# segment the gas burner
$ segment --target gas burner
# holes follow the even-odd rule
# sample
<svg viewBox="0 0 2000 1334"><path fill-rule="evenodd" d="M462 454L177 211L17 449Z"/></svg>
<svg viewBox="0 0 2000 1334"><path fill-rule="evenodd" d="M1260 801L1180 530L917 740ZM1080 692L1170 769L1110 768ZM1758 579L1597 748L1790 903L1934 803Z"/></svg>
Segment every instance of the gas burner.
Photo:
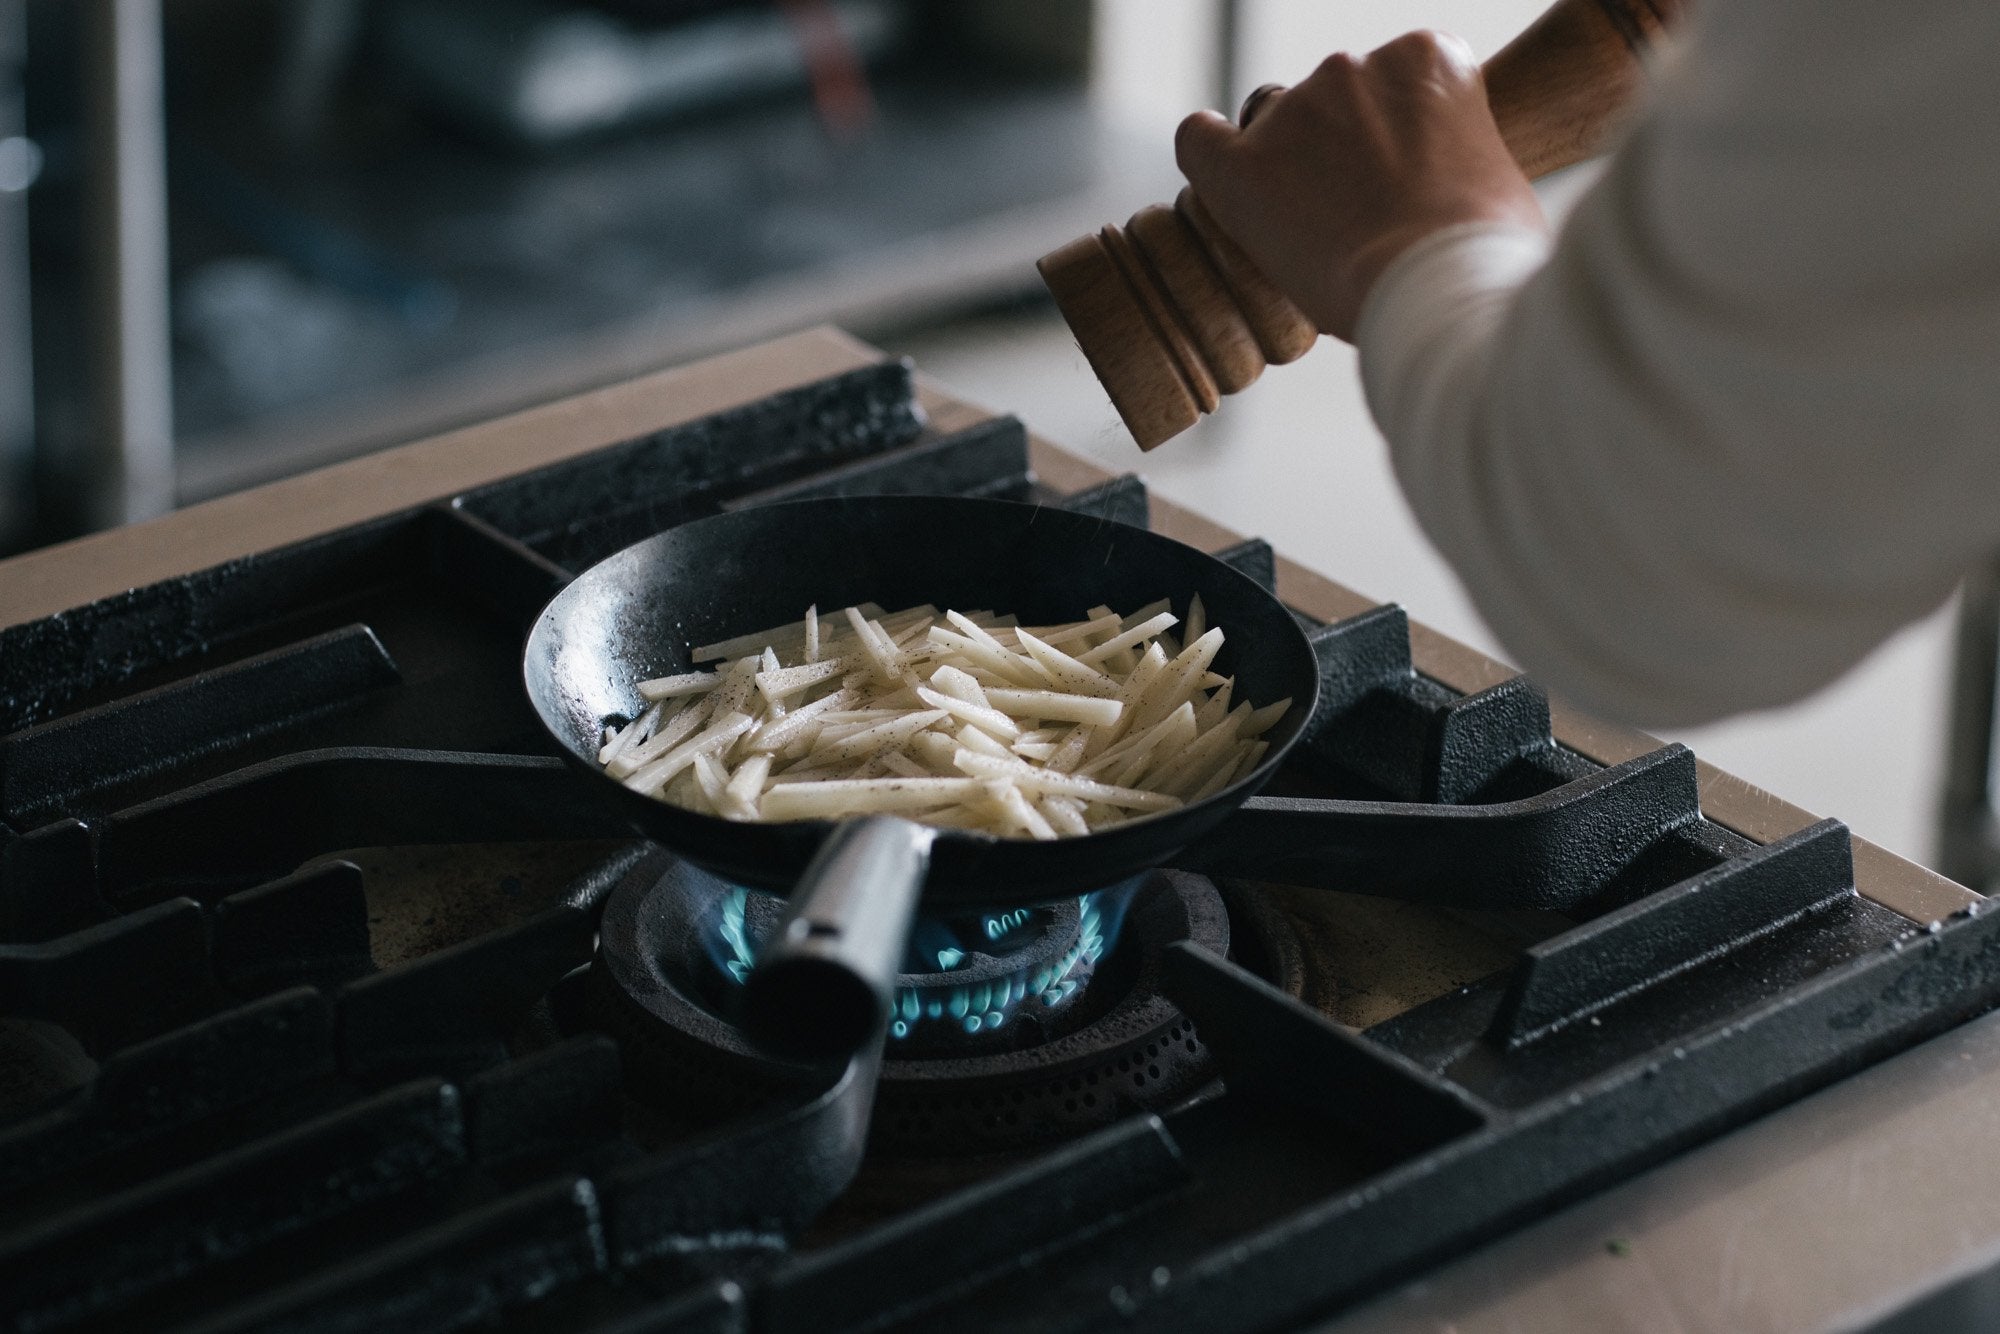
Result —
<svg viewBox="0 0 2000 1334"><path fill-rule="evenodd" d="M882 1149L927 1154L993 1150L1061 1138L1113 1121L1131 1106L1169 1103L1208 1080L1212 1063L1190 1024L1156 988L1160 954L1166 945L1186 938L1220 954L1228 950L1228 921L1216 889L1201 877L1158 871L1120 886L1037 908L922 921L913 933L909 971L899 976L877 1097L874 1140ZM783 904L678 862L655 881L622 884L605 907L594 987L594 1014L626 1043L634 1094L678 1119L704 1125L816 1088L824 1072L770 1057L750 1045L733 1022L741 986L760 942L777 924Z"/></svg>
<svg viewBox="0 0 2000 1334"><path fill-rule="evenodd" d="M1029 1047L1065 1031L1097 966L1139 881L1049 905L946 918L923 918L917 922L893 999L888 1035L890 1057L941 1056ZM729 979L722 996L708 995L721 1013L734 1013L733 987L747 978L759 949L781 923L782 903L774 897L714 881L715 894L689 896L696 917L715 923L705 934L718 977Z"/></svg>

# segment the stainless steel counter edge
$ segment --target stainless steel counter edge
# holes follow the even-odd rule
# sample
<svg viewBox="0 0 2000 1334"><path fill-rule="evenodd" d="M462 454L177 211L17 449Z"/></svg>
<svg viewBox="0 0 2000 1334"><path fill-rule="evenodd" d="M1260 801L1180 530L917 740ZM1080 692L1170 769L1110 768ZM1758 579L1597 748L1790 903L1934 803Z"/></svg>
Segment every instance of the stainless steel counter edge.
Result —
<svg viewBox="0 0 2000 1334"><path fill-rule="evenodd" d="M1999 1263L2000 1259L2000 1012L1980 1018L1451 1262L1317 1330L1324 1334L1820 1334L1856 1329L1959 1276Z"/></svg>

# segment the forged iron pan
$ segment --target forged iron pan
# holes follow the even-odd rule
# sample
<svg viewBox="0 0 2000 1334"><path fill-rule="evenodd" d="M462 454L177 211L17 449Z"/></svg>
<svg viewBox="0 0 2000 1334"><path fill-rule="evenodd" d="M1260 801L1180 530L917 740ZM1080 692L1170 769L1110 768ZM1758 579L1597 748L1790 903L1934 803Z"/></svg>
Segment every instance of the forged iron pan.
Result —
<svg viewBox="0 0 2000 1334"><path fill-rule="evenodd" d="M1278 599L1249 577L1198 550L1145 530L1043 506L967 498L891 496L810 500L772 505L696 520L629 547L582 573L543 610L528 639L524 668L528 695L546 727L588 781L642 833L730 881L793 892L790 916L753 974L745 1019L756 1032L761 1009L789 1015L794 1031L759 1033L764 1040L829 1056L864 1041L856 981L885 1007L919 889L931 910L1028 906L1112 884L1159 863L1221 821L1271 777L1302 732L1318 697L1319 669L1303 630ZM640 796L604 773L595 759L607 719L629 719L643 708L638 681L690 670L690 647L793 622L814 603L826 613L869 600L892 610L919 604L1012 613L1030 625L1082 619L1094 604L1129 611L1166 596L1183 618L1195 593L1227 639L1213 669L1236 678L1235 698L1261 705L1289 696L1293 707L1264 737L1271 745L1255 771L1208 799L1083 836L1043 842L921 827L895 818L779 823L733 822ZM836 1033L800 1034L797 1016L817 1009Z"/></svg>

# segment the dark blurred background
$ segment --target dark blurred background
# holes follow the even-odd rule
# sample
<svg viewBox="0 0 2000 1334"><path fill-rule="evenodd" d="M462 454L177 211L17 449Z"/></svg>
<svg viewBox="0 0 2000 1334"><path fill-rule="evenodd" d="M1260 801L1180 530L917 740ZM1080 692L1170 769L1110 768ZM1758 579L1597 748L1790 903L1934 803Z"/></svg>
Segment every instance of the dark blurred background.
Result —
<svg viewBox="0 0 2000 1334"><path fill-rule="evenodd" d="M0 0L0 551L39 544L822 319L878 330L1030 295L1034 255L1172 188L1165 143L1124 152L1090 98L1094 10L1085 0Z"/></svg>

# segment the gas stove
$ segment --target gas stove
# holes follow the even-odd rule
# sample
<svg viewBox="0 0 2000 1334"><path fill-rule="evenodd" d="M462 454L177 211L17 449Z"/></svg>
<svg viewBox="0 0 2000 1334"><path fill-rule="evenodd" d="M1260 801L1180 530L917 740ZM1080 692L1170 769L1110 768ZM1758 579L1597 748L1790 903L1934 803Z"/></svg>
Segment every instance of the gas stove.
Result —
<svg viewBox="0 0 2000 1334"><path fill-rule="evenodd" d="M1137 477L1106 477L827 333L551 407L0 566L0 1312L14 1329L385 1330L1278 1329L1338 1317L1444 1319L1421 1305L1464 1253L1673 1158L2000 1005L2000 918L1978 897L1651 740L1572 717L1500 667L1147 493ZM834 1069L772 1058L734 1024L740 989L780 905L634 838L554 756L520 689L519 650L530 617L575 571L641 537L706 513L784 499L890 491L1025 499L1170 531L1276 587L1310 628L1324 685L1308 738L1269 791L1160 870L1034 909L958 913L918 923L882 1045ZM1325 800L1364 804L1373 821L1346 843L1302 847L1275 814ZM1490 902L1436 901L1455 868L1476 865Z"/></svg>

